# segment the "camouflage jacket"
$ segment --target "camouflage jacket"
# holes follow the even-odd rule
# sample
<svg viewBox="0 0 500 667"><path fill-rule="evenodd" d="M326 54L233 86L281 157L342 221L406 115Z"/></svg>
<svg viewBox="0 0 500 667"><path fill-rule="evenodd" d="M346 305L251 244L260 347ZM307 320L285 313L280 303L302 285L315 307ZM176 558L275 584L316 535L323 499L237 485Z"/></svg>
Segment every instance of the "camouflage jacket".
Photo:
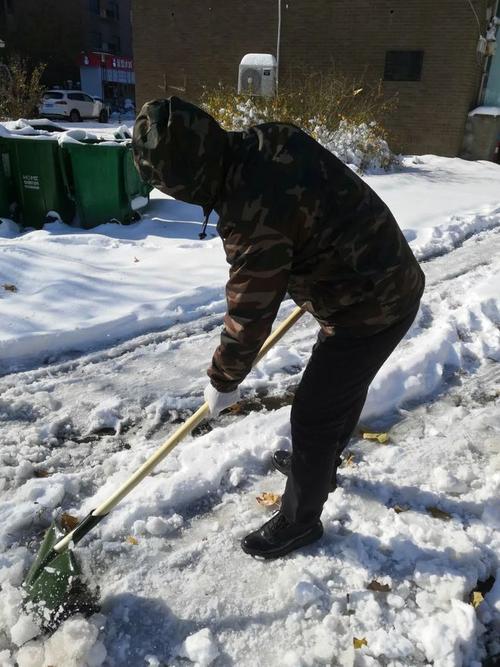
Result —
<svg viewBox="0 0 500 667"><path fill-rule="evenodd" d="M143 178L154 186L178 199L203 206L205 212L215 209L219 216L218 228L230 267L226 289L227 309L220 344L215 353L208 373L214 386L221 391L233 390L248 373L260 347L268 335L285 294L314 315L326 333L333 335L370 336L399 321L416 308L424 287L424 276L390 210L370 187L350 169L308 135L293 125L277 123L261 124L243 132L226 132L203 110L176 97L148 102L142 109L135 124L133 142L135 162Z"/></svg>

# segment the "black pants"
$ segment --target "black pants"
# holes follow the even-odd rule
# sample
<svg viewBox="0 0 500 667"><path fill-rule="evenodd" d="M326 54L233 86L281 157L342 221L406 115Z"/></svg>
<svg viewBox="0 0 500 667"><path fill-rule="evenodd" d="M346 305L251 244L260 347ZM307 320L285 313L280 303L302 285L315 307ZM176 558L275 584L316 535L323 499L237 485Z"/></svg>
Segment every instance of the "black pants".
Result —
<svg viewBox="0 0 500 667"><path fill-rule="evenodd" d="M418 308L400 322L374 335L363 338L319 335L308 364L296 392L291 411L292 453L291 473L288 478L282 501L282 511L289 520L301 524L310 524L319 519L340 459L340 454L347 444L355 428L365 402L369 386L380 368L396 347L410 327L417 313Z"/></svg>

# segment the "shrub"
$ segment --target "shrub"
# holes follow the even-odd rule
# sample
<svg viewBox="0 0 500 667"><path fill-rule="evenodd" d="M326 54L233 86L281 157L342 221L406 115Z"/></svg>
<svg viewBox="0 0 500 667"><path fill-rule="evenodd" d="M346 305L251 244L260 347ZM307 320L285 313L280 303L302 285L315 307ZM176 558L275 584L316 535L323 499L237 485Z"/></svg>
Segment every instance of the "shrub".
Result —
<svg viewBox="0 0 500 667"><path fill-rule="evenodd" d="M339 158L363 171L378 169L390 170L399 164L399 157L390 150L383 122L389 113L395 109L397 101L395 97L387 99L383 94L381 82L370 85L360 80L351 80L332 71L325 74L305 73L299 78L295 77L295 84L290 80L280 86L279 95L273 98L251 97L239 95L229 86L220 85L213 89L204 89L202 96L202 106L228 130L242 130L256 124L272 121L290 122L300 127Z"/></svg>
<svg viewBox="0 0 500 667"><path fill-rule="evenodd" d="M8 120L31 117L38 113L38 106L44 93L44 87L41 83L41 78L46 65L41 64L31 67L26 60L14 55L0 66L0 120Z"/></svg>

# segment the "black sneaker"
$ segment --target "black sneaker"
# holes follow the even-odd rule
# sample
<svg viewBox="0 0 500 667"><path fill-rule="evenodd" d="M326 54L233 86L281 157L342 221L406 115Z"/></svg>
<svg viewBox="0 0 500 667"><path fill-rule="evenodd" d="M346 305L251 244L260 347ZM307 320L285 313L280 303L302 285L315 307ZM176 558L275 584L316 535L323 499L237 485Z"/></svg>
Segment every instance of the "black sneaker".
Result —
<svg viewBox="0 0 500 667"><path fill-rule="evenodd" d="M242 549L248 554L268 559L280 557L294 550L319 539L323 534L323 527L320 520L313 524L306 526L292 523L280 512L278 512L259 529L247 535L241 542Z"/></svg>
<svg viewBox="0 0 500 667"><path fill-rule="evenodd" d="M272 463L274 468L286 476L290 475L291 465L291 452L284 450L276 450L272 456ZM330 485L330 491L334 491L337 487L337 482L336 475L335 472ZM342 461L342 460L339 456L337 463L338 466Z"/></svg>

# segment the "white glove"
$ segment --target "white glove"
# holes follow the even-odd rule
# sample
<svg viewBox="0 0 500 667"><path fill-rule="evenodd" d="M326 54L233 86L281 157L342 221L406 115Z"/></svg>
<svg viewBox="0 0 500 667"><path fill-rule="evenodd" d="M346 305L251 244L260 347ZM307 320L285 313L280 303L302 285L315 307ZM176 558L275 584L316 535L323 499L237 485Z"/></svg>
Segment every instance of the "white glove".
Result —
<svg viewBox="0 0 500 667"><path fill-rule="evenodd" d="M220 412L238 402L240 398L240 392L239 388L230 392L220 392L209 382L204 391L204 397L209 406L211 417L217 417L220 413Z"/></svg>

